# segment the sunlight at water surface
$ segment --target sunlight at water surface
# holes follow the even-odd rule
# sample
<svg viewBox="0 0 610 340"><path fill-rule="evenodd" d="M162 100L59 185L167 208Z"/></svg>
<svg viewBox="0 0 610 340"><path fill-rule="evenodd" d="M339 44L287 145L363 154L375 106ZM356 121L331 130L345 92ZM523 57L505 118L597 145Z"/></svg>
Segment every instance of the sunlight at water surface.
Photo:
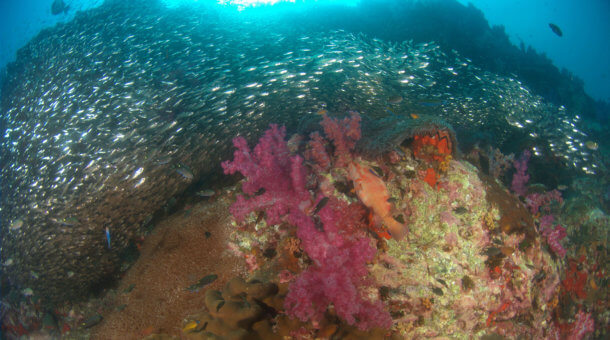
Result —
<svg viewBox="0 0 610 340"><path fill-rule="evenodd" d="M217 4L223 5L234 6L240 11L250 7L271 6L280 3L303 4L307 3L307 5L316 4L338 4L354 6L358 4L359 0L308 0L310 1L302 0L216 0ZM170 8L188 4L191 3L201 3L205 1L197 0L162 0Z"/></svg>

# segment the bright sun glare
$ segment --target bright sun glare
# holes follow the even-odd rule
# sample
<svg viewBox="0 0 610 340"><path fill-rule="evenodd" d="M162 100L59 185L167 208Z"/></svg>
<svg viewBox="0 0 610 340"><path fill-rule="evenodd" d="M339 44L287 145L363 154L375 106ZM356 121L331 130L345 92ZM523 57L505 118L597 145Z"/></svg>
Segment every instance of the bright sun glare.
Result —
<svg viewBox="0 0 610 340"><path fill-rule="evenodd" d="M274 5L280 3L297 3L304 4L306 1L308 4L317 3L340 3L346 5L355 5L359 0L292 0L215 0L218 4L223 5L232 6L236 7L240 11L244 9L249 7L268 6ZM176 7L193 3L205 1L206 0L162 0L168 7Z"/></svg>
<svg viewBox="0 0 610 340"><path fill-rule="evenodd" d="M263 5L273 5L279 2L290 2L294 4L295 0L218 0L218 3L226 5L235 5L239 7L243 7Z"/></svg>

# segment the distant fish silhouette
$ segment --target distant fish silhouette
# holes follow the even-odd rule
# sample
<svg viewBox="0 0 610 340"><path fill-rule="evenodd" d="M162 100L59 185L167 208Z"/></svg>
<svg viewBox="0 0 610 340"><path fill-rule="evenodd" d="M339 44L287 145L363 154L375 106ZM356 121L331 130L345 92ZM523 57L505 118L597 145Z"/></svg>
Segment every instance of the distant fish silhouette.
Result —
<svg viewBox="0 0 610 340"><path fill-rule="evenodd" d="M53 15L57 15L63 12L63 13L67 13L69 9L69 6L65 4L63 0L54 0L51 6L51 12Z"/></svg>
<svg viewBox="0 0 610 340"><path fill-rule="evenodd" d="M562 37L563 34L561 29L556 25L552 23L549 23L549 26L554 33L560 37Z"/></svg>

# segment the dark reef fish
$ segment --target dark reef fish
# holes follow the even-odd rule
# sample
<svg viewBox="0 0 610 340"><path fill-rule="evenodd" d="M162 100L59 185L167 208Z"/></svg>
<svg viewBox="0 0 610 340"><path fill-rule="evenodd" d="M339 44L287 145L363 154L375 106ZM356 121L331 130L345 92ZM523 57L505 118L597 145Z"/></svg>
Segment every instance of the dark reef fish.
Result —
<svg viewBox="0 0 610 340"><path fill-rule="evenodd" d="M252 142L274 121L294 131L302 118L313 116L322 106L329 115L356 109L369 119L363 126L363 150L375 156L419 130L435 125L451 124L457 132L489 131L497 143L504 143L517 133L531 136L531 144L584 173L598 170L593 153L584 147L586 136L579 117L550 104L530 92L520 81L482 70L455 52L444 52L434 43L414 44L407 41L395 44L343 31L311 31L276 27L270 22L252 22L224 16L212 5L196 11L181 8L169 10L160 3L142 0L106 1L98 8L76 14L74 20L44 31L21 49L17 60L8 67L0 96L2 136L0 143L0 205L1 263L12 263L2 269L14 286L31 289L51 301L83 298L91 287L120 266L120 254L130 245L130 237L146 224L148 217L193 184L205 187L221 176L219 163L232 155L231 139L238 134ZM112 247L101 241L100 231L112 225ZM392 114L387 112L389 98L399 93L404 100L393 98ZM417 104L432 98L442 104L429 107Z"/></svg>
<svg viewBox="0 0 610 340"><path fill-rule="evenodd" d="M557 36L562 37L563 35L562 31L556 24L550 23L549 24L550 29L551 29Z"/></svg>
<svg viewBox="0 0 610 340"><path fill-rule="evenodd" d="M62 13L67 13L70 7L69 6L65 4L63 0L54 0L51 6L51 12L53 15L57 15Z"/></svg>

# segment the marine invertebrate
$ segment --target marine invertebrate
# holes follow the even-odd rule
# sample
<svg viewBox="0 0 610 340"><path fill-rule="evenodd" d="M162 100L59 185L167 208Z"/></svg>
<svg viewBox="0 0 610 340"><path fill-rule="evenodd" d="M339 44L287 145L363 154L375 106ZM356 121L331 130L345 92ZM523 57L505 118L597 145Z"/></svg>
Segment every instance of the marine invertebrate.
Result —
<svg viewBox="0 0 610 340"><path fill-rule="evenodd" d="M432 135L427 134L415 135L412 146L414 156L417 158L424 159L430 162L434 161L440 163L446 160L446 157L451 155L453 147L451 138L449 132L446 130L436 130Z"/></svg>
<svg viewBox="0 0 610 340"><path fill-rule="evenodd" d="M527 195L526 200L526 204L532 215L537 215L541 211L546 214L550 214L551 212L553 201L560 205L563 203L561 192L555 189L550 191L542 193L534 193Z"/></svg>
<svg viewBox="0 0 610 340"><path fill-rule="evenodd" d="M412 148L414 157L420 159L424 160L430 165L423 172L423 180L433 188L437 188L437 183L440 177L438 173L447 171L452 158L453 142L450 130L443 129L435 130L431 133L420 134L413 136Z"/></svg>
<svg viewBox="0 0 610 340"><path fill-rule="evenodd" d="M524 150L521 156L516 160L512 162L516 170L513 176L511 183L511 189L516 193L521 196L525 196L527 190L526 185L529 180L530 176L527 172L528 164L531 154L528 150Z"/></svg>
<svg viewBox="0 0 610 340"><path fill-rule="evenodd" d="M305 155L306 159L311 160L323 171L328 169L331 164L331 160L328 154L325 149L326 142L322 136L316 131L310 134L310 140L308 144L309 148L305 151Z"/></svg>
<svg viewBox="0 0 610 340"><path fill-rule="evenodd" d="M277 299L278 287L274 284L255 281L247 282L240 278L232 278L222 290L207 290L205 294L205 305L206 309L197 314L188 317L183 329L184 336L194 333L201 333L208 338L240 339L248 336L258 338L266 338L259 334L259 330L270 328L269 321L277 313L274 309ZM277 334L275 338L281 338Z"/></svg>
<svg viewBox="0 0 610 340"><path fill-rule="evenodd" d="M221 164L226 174L233 174L239 172L246 178L242 185L243 192L252 198L247 198L243 195L238 195L236 201L231 207L231 212L238 221L243 221L246 215L253 211L265 211L266 220L270 224L278 224L286 215L295 214L311 205L311 197L305 186L305 180L306 170L302 164L303 159L299 156L290 156L285 139L285 127L279 127L272 123L269 128L252 151L248 148L247 141L242 137L234 138L233 143L236 148L233 161L226 161Z"/></svg>
<svg viewBox="0 0 610 340"><path fill-rule="evenodd" d="M566 254L566 250L559 241L566 237L567 233L565 229L560 225L556 225L554 229L550 227L542 229L542 236L545 237L547 243L553 252L562 259Z"/></svg>
<svg viewBox="0 0 610 340"><path fill-rule="evenodd" d="M566 293L574 294L575 297L579 299L584 299L587 294L585 288L587 282L588 276L587 272L584 270L579 270L579 263L584 262L584 257L579 260L573 259L569 259L569 263L568 268L566 271L564 280L562 280L561 284L564 289Z"/></svg>
<svg viewBox="0 0 610 340"><path fill-rule="evenodd" d="M360 123L361 119L359 114L355 111L350 112L350 117L347 117L342 120L331 118L327 115L324 115L321 125L327 138L333 142L334 151L335 167L345 167L351 158L351 150L355 147L356 143L361 137Z"/></svg>
<svg viewBox="0 0 610 340"><path fill-rule="evenodd" d="M301 246L313 262L290 286L284 305L288 314L304 321L310 320L317 321L321 319L329 304L333 304L337 315L351 325L357 325L361 330L376 327L390 328L391 319L380 301L373 301L364 294L363 289L368 284L366 262L372 260L377 250L371 246L371 240L364 236L363 217L353 212L362 211L343 201L330 197L327 204L317 212L317 220L311 217L313 202L310 194L305 187L305 171L300 155L290 156L285 139L285 129L273 124L251 152L244 138L234 138L235 151L234 160L221 163L226 174L240 172L246 177L241 188L250 198L238 195L231 209L237 221L243 221L246 215L253 211L264 211L267 223L276 224L285 221L296 228L296 235L301 241ZM339 126L337 121L325 117L325 133L329 133L335 145L335 165L346 163L350 154L350 149L358 136L358 116L354 112L346 128Z"/></svg>
<svg viewBox="0 0 610 340"><path fill-rule="evenodd" d="M302 241L303 247L314 263L303 272L290 286L284 305L288 314L296 317L303 321L320 322L328 305L332 303L338 316L351 325L356 325L359 329L366 330L374 327L389 328L391 324L391 317L380 300L372 300L364 294L364 288L371 282L367 279L368 271L365 263L372 260L376 252L369 239L352 231L363 229L361 219L353 214L348 204L336 199L332 199L321 211L319 215L324 231L318 231L312 221L300 224L297 234Z"/></svg>

